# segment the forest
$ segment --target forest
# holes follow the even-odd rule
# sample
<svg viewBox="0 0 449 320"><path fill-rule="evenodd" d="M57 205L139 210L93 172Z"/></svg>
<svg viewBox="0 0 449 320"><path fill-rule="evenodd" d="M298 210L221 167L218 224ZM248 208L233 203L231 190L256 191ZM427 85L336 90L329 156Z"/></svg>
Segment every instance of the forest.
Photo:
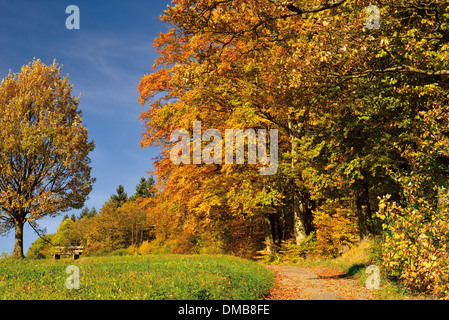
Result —
<svg viewBox="0 0 449 320"><path fill-rule="evenodd" d="M176 0L159 18L170 28L153 42L159 56L137 85L142 109L140 119L144 126L140 147L158 146L162 150L154 165L151 178L142 178L130 198L120 186L99 211L85 208L83 216L65 219L54 236L45 236L34 243L29 254L46 254L46 242L85 246L87 253L95 254L120 250L137 254L156 253L228 253L248 258L264 255L273 256L292 251L299 255L311 253L333 258L363 239L374 239L373 255L380 264L382 272L392 279L400 279L412 292L430 292L442 296L449 295L449 211L447 206L449 161L449 2L445 0L378 0L379 15L372 16L366 9L372 4L368 1L331 0L327 1L229 0ZM202 130L217 127L224 137L225 129L278 129L278 169L274 175L261 175L259 170L265 164L255 163L231 164L225 161L195 164L173 163L169 154L177 142L170 139L173 131L183 129L193 135L191 124L201 120ZM203 137L200 147L213 154L217 145ZM371 19L378 19L378 26L374 28Z"/></svg>

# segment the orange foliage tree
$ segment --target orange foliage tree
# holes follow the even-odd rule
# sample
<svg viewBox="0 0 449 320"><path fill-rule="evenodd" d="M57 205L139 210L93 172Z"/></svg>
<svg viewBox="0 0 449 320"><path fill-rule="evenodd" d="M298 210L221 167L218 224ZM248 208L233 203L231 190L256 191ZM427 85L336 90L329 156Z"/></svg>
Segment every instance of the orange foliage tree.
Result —
<svg viewBox="0 0 449 320"><path fill-rule="evenodd" d="M314 108L318 108L324 102L317 98L334 79L328 76L340 65L345 65L345 72L352 72L361 67L355 56L368 55L369 34L354 33L354 38L344 36L359 26L363 14L359 12L342 21L335 12L328 13L328 9L340 7L345 1L314 5L303 7L272 1L251 2L243 1L223 1L211 3L207 1L178 1L166 11L161 20L172 24L173 28L165 34L160 34L154 43L160 56L155 62L151 73L143 77L139 85L141 104L149 103L150 108L142 113L140 118L145 125L141 146L158 145L162 147L162 155L156 162L156 173L165 193L171 194L168 201L176 201L175 208L181 208L193 216L199 212L210 214L212 208L217 206L240 215L262 215L265 226L267 241L274 237L278 241L293 234L298 244L313 229L311 214L315 206L306 187L298 164L301 157L297 150L300 139L306 134ZM280 130L279 148L281 152L280 169L275 177L260 177L253 166L232 167L225 165L173 165L169 156L173 144L170 140L170 133L179 128L190 129L196 119L206 128L276 128ZM278 225L285 211L289 227L280 235L271 216L276 215ZM349 5L342 9L346 14L352 12L353 6ZM355 20L346 28L339 28L351 18ZM353 40L363 45L361 50L355 50ZM341 30L329 39L329 30Z"/></svg>
<svg viewBox="0 0 449 320"><path fill-rule="evenodd" d="M260 223L259 230L264 230L266 242L279 242L293 235L298 244L314 229L312 215L320 203L329 198L336 201L350 199L356 213L358 230L361 238L380 232L372 215L377 209L377 196L390 192L398 196L402 187L394 181L391 171L411 170L417 138L426 140L419 153L433 156L419 159L428 171L437 170L431 162L440 153L434 149L442 144L428 132L433 125L426 115L445 104L445 81L447 74L447 48L443 40L447 32L444 22L446 3L439 1L429 7L414 6L404 1L387 1L382 4L381 29L367 30L366 25L368 1L302 1L303 5L288 1L180 1L167 8L161 20L172 25L171 29L157 38L154 43L159 55L150 73L142 77L139 87L141 105L150 105L139 117L145 123L141 146L159 145L163 150L155 165L165 208L170 208L168 216L179 217L179 225L197 234L201 225L192 221L200 221L210 226L220 220L216 213L223 212L225 219L256 218L250 223ZM169 154L176 142L169 140L173 131L182 127L193 137L192 124L200 120L203 128L275 128L279 130L279 168L274 176L258 176L257 165L197 164L172 164ZM436 130L438 136L443 135L443 125ZM354 227L352 219L342 229ZM410 118L418 121L416 128L411 125ZM332 216L332 209L324 215Z"/></svg>

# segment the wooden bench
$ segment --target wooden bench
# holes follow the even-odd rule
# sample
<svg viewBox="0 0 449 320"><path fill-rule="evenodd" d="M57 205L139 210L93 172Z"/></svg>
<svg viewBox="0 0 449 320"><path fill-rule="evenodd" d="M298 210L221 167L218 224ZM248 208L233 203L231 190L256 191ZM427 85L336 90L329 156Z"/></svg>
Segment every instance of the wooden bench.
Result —
<svg viewBox="0 0 449 320"><path fill-rule="evenodd" d="M73 259L75 260L79 258L79 257L82 253L84 248L81 246L71 246L69 247L56 247L56 251L53 254L54 259L56 260L60 259L60 256L63 255L72 255Z"/></svg>

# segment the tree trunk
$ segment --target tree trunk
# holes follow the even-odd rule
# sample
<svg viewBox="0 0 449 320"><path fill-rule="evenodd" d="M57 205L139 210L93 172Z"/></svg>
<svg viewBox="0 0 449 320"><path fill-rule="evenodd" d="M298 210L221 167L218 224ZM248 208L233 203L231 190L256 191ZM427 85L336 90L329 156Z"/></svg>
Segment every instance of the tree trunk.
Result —
<svg viewBox="0 0 449 320"><path fill-rule="evenodd" d="M15 227L15 239L13 253L13 258L24 258L23 249L23 228L24 224L21 220L17 219L16 219L14 223Z"/></svg>
<svg viewBox="0 0 449 320"><path fill-rule="evenodd" d="M271 221L268 215L267 214L264 218L264 226L265 244L267 253L271 255L272 254L275 252L274 239L273 240L272 226Z"/></svg>
<svg viewBox="0 0 449 320"><path fill-rule="evenodd" d="M291 163L293 179L292 186L293 214L294 212L293 219L294 219L293 224L295 238L296 244L300 244L302 240L306 238L306 232L304 224L304 219L306 211L306 205L303 200L304 200L299 191L295 181L296 176L295 173L295 168L297 161L297 152L296 150L299 144L299 139L292 133L301 131L299 124L293 122L293 120L289 119L289 127L292 132L290 133L291 145L291 154L292 158Z"/></svg>
<svg viewBox="0 0 449 320"><path fill-rule="evenodd" d="M364 239L375 233L372 223L372 215L369 196L369 186L368 181L364 180L361 185L361 190L357 191L356 198L356 209L357 213L359 230L360 238Z"/></svg>
<svg viewBox="0 0 449 320"><path fill-rule="evenodd" d="M280 245L284 239L285 237L284 231L285 229L284 213L285 209L284 207L277 207L277 226L278 244Z"/></svg>
<svg viewBox="0 0 449 320"><path fill-rule="evenodd" d="M294 232L296 244L300 244L306 237L306 232L305 227L303 222L303 218L305 213L304 203L302 202L300 198L301 198L296 189L298 188L294 187L293 200L294 223Z"/></svg>
<svg viewBox="0 0 449 320"><path fill-rule="evenodd" d="M142 228L144 228L141 224L140 227L140 244L144 243L143 242L143 233L144 229Z"/></svg>

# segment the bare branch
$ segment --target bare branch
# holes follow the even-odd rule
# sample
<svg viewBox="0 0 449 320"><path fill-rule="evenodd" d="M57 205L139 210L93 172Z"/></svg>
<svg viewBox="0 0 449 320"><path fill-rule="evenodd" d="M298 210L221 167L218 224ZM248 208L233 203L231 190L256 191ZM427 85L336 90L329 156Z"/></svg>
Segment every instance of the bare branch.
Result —
<svg viewBox="0 0 449 320"><path fill-rule="evenodd" d="M286 1L282 2L278 1L269 1L275 4L284 6L285 7L298 15L300 15L308 13L315 13L330 9L335 8L343 4L347 0L336 0L332 1L325 1L322 4L310 7L305 7L296 5L295 2L297 1Z"/></svg>

